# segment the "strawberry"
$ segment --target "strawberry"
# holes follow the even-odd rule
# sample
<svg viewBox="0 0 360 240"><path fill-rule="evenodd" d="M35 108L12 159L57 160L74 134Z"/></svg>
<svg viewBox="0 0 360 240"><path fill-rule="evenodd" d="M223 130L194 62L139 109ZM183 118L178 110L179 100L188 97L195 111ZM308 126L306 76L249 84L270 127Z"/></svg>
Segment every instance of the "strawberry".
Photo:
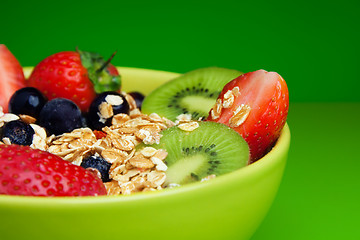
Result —
<svg viewBox="0 0 360 240"><path fill-rule="evenodd" d="M34 196L89 196L106 195L106 190L100 178L99 178L89 171L79 166L70 163L53 154L43 151L33 149L27 146L23 146L15 145L0 145L0 194Z"/></svg>
<svg viewBox="0 0 360 240"><path fill-rule="evenodd" d="M0 44L0 105L3 109L4 112L8 112L8 103L10 98L15 91L21 88L25 87L25 79L22 67L16 58L8 49L4 44Z"/></svg>
<svg viewBox="0 0 360 240"><path fill-rule="evenodd" d="M110 62L114 55L114 53L110 59L106 61L99 55L94 53L79 51L67 51L56 53L42 60L34 69L28 80L28 86L34 87L38 89L50 100L60 97L69 99L76 103L83 112L87 111L96 94L106 91L118 91L121 87L121 79L117 70Z"/></svg>
<svg viewBox="0 0 360 240"><path fill-rule="evenodd" d="M107 136L107 133L103 132L104 131L94 130L93 132L96 138L97 139L101 139Z"/></svg>
<svg viewBox="0 0 360 240"><path fill-rule="evenodd" d="M213 121L225 124L237 131L246 140L249 145L251 158L250 163L256 161L267 153L272 147L279 136L287 118L289 102L288 88L283 78L277 72L269 72L262 70L246 73L229 82L223 89L217 100L215 106L211 109L207 120Z"/></svg>

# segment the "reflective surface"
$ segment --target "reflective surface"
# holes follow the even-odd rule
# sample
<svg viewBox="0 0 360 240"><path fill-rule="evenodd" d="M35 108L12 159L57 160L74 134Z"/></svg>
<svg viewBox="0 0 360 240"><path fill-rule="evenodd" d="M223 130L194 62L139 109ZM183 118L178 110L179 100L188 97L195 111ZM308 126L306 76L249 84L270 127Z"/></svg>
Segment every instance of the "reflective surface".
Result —
<svg viewBox="0 0 360 240"><path fill-rule="evenodd" d="M360 182L359 178L360 166L359 147L360 125L360 103L290 103L290 109L288 122L291 127L292 137L288 163L285 172L278 194L265 220L251 240L278 239L285 240L324 239L328 240L349 239L359 239L360 231L358 226L360 210Z"/></svg>

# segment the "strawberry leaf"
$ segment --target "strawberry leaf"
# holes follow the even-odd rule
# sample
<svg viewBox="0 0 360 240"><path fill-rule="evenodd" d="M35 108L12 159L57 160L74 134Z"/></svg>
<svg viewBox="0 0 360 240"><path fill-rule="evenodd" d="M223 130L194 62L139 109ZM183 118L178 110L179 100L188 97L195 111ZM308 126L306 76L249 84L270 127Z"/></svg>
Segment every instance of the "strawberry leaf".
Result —
<svg viewBox="0 0 360 240"><path fill-rule="evenodd" d="M105 61L103 57L96 53L81 51L78 50L81 58L82 65L87 69L89 78L93 84L95 92L99 94L99 93L107 91L116 91L120 90L121 86L121 75L113 75L109 73L108 67L111 61Z"/></svg>

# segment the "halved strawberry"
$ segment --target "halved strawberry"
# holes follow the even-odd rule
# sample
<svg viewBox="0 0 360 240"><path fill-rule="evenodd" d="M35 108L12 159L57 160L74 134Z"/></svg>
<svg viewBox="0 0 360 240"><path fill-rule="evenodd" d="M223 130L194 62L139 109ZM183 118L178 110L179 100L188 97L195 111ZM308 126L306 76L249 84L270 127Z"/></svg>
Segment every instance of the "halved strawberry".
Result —
<svg viewBox="0 0 360 240"><path fill-rule="evenodd" d="M239 132L249 145L251 156L251 162L254 162L263 156L271 149L278 138L285 123L288 114L289 100L288 89L285 81L277 72L268 72L264 70L258 70L258 71L246 73L229 82L224 88L218 98L216 104L209 114L208 120L222 123L227 125Z"/></svg>
<svg viewBox="0 0 360 240"><path fill-rule="evenodd" d="M0 44L0 105L3 109L4 113L8 111L8 103L10 98L15 91L21 88L25 87L25 79L24 75L23 70L19 62L16 58L8 49L4 44Z"/></svg>

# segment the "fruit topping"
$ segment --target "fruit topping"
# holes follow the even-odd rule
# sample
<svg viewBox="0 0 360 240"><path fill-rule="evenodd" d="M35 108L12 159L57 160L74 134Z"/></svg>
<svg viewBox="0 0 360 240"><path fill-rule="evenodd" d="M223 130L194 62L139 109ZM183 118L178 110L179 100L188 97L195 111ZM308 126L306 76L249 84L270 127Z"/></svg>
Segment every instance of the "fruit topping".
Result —
<svg viewBox="0 0 360 240"><path fill-rule="evenodd" d="M168 167L166 174L167 176L165 185L179 184L183 184L200 180L208 177L212 175L220 175L231 172L247 165L249 158L249 150L248 145L240 135L232 129L222 124L211 122L200 122L190 121L167 129L161 132L162 136L159 144L154 144L150 146L157 149L164 149L168 154L165 160Z"/></svg>
<svg viewBox="0 0 360 240"><path fill-rule="evenodd" d="M105 137L106 137L107 134L105 132L97 130L94 130L93 132L96 138L97 139L101 139Z"/></svg>
<svg viewBox="0 0 360 240"><path fill-rule="evenodd" d="M49 135L53 134L58 135L65 133L70 132L75 129L83 127L83 123L81 111L75 103L70 100L63 98L55 98L45 104L40 113L39 120L39 125L43 127L48 131Z"/></svg>
<svg viewBox="0 0 360 240"><path fill-rule="evenodd" d="M117 69L109 63L113 56L107 62L99 54L80 51L68 51L66 52L60 52L47 57L36 66L28 80L28 85L38 89L50 100L56 98L65 98L71 100L76 103L83 112L87 111L96 94L106 91L118 91L121 87L121 79Z"/></svg>
<svg viewBox="0 0 360 240"><path fill-rule="evenodd" d="M91 196L106 195L106 190L101 180L95 175L89 171L79 166L74 165L64 160L57 156L44 151L33 149L27 146L14 145L0 145L0 194L34 196Z"/></svg>
<svg viewBox="0 0 360 240"><path fill-rule="evenodd" d="M109 182L110 180L109 176L109 172L111 165L112 164L108 162L103 158L99 156L91 156L82 160L81 164L80 166L86 169L96 172L99 176L103 182Z"/></svg>
<svg viewBox="0 0 360 240"><path fill-rule="evenodd" d="M264 70L258 70L258 71L246 73L233 80L226 85L222 91L216 103L210 112L207 120L213 121L225 124L231 127L235 130L240 133L249 145L251 156L251 163L262 157L271 149L278 138L285 123L288 114L289 100L288 89L285 81L278 73L272 72L268 72Z"/></svg>
<svg viewBox="0 0 360 240"><path fill-rule="evenodd" d="M135 100L136 106L137 108L141 110L141 108L143 101L145 97L142 93L134 91L135 92L129 92L128 95L129 95Z"/></svg>
<svg viewBox="0 0 360 240"><path fill-rule="evenodd" d="M91 104L87 116L87 122L89 127L95 130L101 130L103 127L111 125L111 121L113 116L117 114L122 113L129 114L129 105L125 97L121 94L113 91L108 92L104 92L98 95Z"/></svg>
<svg viewBox="0 0 360 240"><path fill-rule="evenodd" d="M28 145L29 147L32 143L35 132L33 128L28 124L27 124L20 120L14 120L16 121L11 121L5 124L1 130L1 139L8 138L8 141L13 144L24 145Z"/></svg>
<svg viewBox="0 0 360 240"><path fill-rule="evenodd" d="M223 68L211 67L209 68L198 69L187 73L171 81L164 84L149 94L144 100L142 107L143 112L148 114L152 113L156 113L173 121L182 113L191 114L192 119L206 118L208 115L209 109L211 109L225 84L237 77L241 75L241 72Z"/></svg>
<svg viewBox="0 0 360 240"><path fill-rule="evenodd" d="M38 118L41 110L47 101L46 97L37 89L32 87L26 87L18 90L11 96L9 103L9 112L12 113L19 115L22 114L34 117L36 119Z"/></svg>
<svg viewBox="0 0 360 240"><path fill-rule="evenodd" d="M152 191L208 179L234 171L256 161L270 151L279 136L287 118L289 103L288 89L284 80L278 73L261 70L244 74L236 70L214 67L198 69L182 75L162 85L145 97L141 92L135 91L126 93L121 90L121 79L116 67L110 64L114 54L107 60L95 53L76 51L59 52L44 59L33 70L26 85L21 65L5 46L0 44L0 172L0 194L39 196L87 196L127 194L144 191Z"/></svg>
<svg viewBox="0 0 360 240"><path fill-rule="evenodd" d="M8 103L10 98L15 91L21 88L25 87L25 79L24 75L23 70L19 62L15 57L8 49L4 44L0 44L0 105L3 109L4 112L8 112Z"/></svg>

